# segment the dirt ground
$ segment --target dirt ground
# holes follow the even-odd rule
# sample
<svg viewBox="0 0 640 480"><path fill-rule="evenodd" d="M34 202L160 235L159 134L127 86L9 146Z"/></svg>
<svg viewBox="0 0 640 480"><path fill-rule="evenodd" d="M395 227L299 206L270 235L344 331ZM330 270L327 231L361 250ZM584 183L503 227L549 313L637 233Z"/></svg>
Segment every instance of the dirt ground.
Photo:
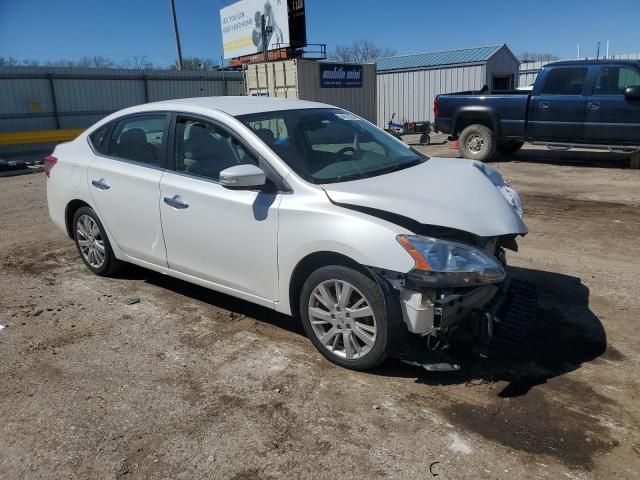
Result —
<svg viewBox="0 0 640 480"><path fill-rule="evenodd" d="M370 373L355 373L329 364L312 346L295 320L235 299L140 269L132 269L115 279L94 277L82 264L71 241L50 223L46 207L45 178L40 174L0 179L0 324L8 326L0 332L0 479L143 479L397 478L402 479L640 479L640 171L627 169L628 158L609 154L582 152L560 153L526 147L521 153L492 162L522 194L530 234L520 241L520 252L508 255L513 274L535 283L541 296L537 324L524 346L509 359L465 361L462 372L434 374L392 360ZM455 155L437 134L426 152L441 156Z"/></svg>

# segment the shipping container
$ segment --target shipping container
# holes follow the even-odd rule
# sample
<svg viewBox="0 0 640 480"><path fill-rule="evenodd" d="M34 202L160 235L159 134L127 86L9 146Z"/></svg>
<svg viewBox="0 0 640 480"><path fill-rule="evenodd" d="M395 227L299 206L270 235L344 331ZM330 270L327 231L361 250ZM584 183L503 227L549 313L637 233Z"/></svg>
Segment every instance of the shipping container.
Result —
<svg viewBox="0 0 640 480"><path fill-rule="evenodd" d="M334 63L296 59L290 60L246 65L244 70L247 95L266 95L277 98L299 99L331 104L357 114L375 124L376 120L376 68L374 64Z"/></svg>

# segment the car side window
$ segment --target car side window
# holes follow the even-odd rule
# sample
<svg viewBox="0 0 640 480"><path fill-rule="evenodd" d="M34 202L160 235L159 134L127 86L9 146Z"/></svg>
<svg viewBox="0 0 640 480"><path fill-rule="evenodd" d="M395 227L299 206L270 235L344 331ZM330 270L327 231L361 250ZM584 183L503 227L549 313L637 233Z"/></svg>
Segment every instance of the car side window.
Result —
<svg viewBox="0 0 640 480"><path fill-rule="evenodd" d="M594 91L594 95L623 95L626 88L630 86L636 86L640 85L640 73L632 68L624 67L603 67L599 72Z"/></svg>
<svg viewBox="0 0 640 480"><path fill-rule="evenodd" d="M99 128L94 132L90 136L90 141L92 145L97 152L101 154L108 154L108 135L111 124L110 123Z"/></svg>
<svg viewBox="0 0 640 480"><path fill-rule="evenodd" d="M542 92L543 95L581 95L583 92L583 88L586 80L588 68L553 68L547 75Z"/></svg>
<svg viewBox="0 0 640 480"><path fill-rule="evenodd" d="M198 176L214 180L219 180L220 172L230 167L243 164L251 164L258 165L258 162L235 137L225 130L213 124L194 119L179 116L176 123L176 130L174 151L176 171Z"/></svg>
<svg viewBox="0 0 640 480"><path fill-rule="evenodd" d="M112 132L109 143L108 152L110 156L152 165L160 166L160 153L166 126L166 115L149 115L126 118L117 122Z"/></svg>

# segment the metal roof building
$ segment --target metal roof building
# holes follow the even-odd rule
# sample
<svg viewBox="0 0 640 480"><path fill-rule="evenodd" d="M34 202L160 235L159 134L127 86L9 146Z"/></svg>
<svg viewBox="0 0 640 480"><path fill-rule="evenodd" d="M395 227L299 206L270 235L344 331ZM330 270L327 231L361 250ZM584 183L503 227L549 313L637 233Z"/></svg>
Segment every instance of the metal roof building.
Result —
<svg viewBox="0 0 640 480"><path fill-rule="evenodd" d="M412 121L433 120L433 100L438 94L481 89L485 85L492 91L510 90L516 87L516 78L518 73L519 61L507 46L503 44L490 46L417 54L385 57L374 60L377 67L377 85L378 125L384 127L394 113L399 121L407 120Z"/></svg>

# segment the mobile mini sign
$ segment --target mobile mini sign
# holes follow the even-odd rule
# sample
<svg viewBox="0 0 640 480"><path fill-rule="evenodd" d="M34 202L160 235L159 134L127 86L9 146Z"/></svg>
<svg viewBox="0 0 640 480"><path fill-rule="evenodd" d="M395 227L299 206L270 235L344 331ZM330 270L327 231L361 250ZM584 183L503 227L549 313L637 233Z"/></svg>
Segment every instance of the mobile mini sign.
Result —
<svg viewBox="0 0 640 480"><path fill-rule="evenodd" d="M319 63L320 73L320 84L321 88L361 88L363 84L362 82L363 70L362 65L352 65L323 63Z"/></svg>
<svg viewBox="0 0 640 480"><path fill-rule="evenodd" d="M261 23L263 14L265 19L265 24L269 31L266 36L267 50L275 49L286 45L290 42L287 0L242 0L220 10L221 25L224 54L224 58L232 58L247 55L251 55L264 51Z"/></svg>

